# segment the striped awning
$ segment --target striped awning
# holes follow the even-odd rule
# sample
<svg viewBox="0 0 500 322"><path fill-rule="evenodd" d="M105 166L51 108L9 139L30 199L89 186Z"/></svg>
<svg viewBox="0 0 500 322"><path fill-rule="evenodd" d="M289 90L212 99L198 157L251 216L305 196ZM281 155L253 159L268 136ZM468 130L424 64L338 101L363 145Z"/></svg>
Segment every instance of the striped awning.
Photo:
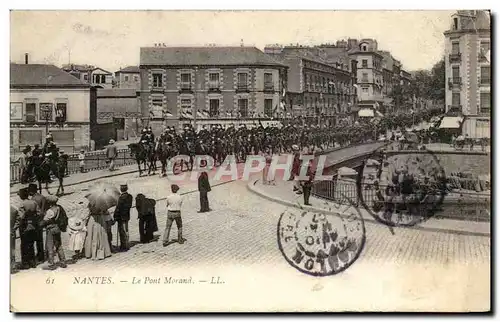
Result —
<svg viewBox="0 0 500 322"><path fill-rule="evenodd" d="M363 117L374 117L374 111L371 109L367 108L363 108L358 111L358 116Z"/></svg>

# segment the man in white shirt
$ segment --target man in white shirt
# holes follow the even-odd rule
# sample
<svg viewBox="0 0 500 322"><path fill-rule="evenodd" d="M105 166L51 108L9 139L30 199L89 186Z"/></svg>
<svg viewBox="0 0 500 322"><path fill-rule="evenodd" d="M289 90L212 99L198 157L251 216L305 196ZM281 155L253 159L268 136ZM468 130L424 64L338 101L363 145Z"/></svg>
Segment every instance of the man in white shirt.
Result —
<svg viewBox="0 0 500 322"><path fill-rule="evenodd" d="M174 242L169 240L169 238L171 227L174 220L178 230L178 240L179 244L184 244L185 240L182 236L182 226L181 209L183 201L183 197L177 193L180 187L174 183L171 187L172 194L166 197L167 209L167 219L166 226L164 234L163 243L164 248Z"/></svg>

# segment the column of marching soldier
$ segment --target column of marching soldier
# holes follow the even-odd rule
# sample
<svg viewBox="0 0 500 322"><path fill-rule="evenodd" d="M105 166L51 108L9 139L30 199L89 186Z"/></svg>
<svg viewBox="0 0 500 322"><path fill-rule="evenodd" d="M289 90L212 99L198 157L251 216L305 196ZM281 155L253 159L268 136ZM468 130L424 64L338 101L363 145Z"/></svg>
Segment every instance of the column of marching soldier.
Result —
<svg viewBox="0 0 500 322"><path fill-rule="evenodd" d="M34 183L22 189L17 193L23 202L19 210L11 206L11 260L13 269L17 269L15 262L15 238L18 230L21 241L21 268L26 269L35 267L47 259L48 264L44 269L54 269L67 266L60 235L66 231L70 236L68 248L76 253L70 263L84 256L88 258L101 259L111 256L113 248L111 244L111 228L116 222L120 239L119 251L126 251L129 247L128 224L132 202L132 196L128 194L126 185L120 186L121 192L114 214L94 214L90 211L85 218L67 217L63 208L57 204L57 196L42 196ZM238 162L244 162L246 155L264 153L277 154L295 152L299 149L308 153L335 147L357 144L378 139L375 133L384 133L398 121L385 118L378 122L360 120L353 124L334 127L292 124L280 127L274 126L264 127L261 123L251 128L244 125L224 128L218 124L208 129L205 125L197 134L191 126L185 126L178 134L174 127L167 128L156 140L150 128L143 131L139 144L150 145L154 148L163 145L168 145L173 156L184 153L186 154L211 155L218 165L230 154L234 154ZM153 241L153 233L159 229L156 220L155 201L140 194L136 196L136 206L139 214L140 242L147 243ZM182 244L185 240L182 235L182 220L180 214L182 199L177 193L179 186L172 185L172 194L167 197L167 228L164 234L163 245L167 246L172 243L169 238L171 224L175 221L179 232L177 241ZM211 189L205 172L205 176L201 175L198 184L200 195L200 212L209 211L207 193ZM49 137L42 153L37 153L44 161L57 163L56 152L60 152ZM88 235L101 240L102 249L94 249ZM423 119L428 120L437 113L426 114ZM55 263L55 255L59 255L59 263ZM43 235L44 229L46 236L44 246ZM306 185L306 192L310 191L310 186Z"/></svg>

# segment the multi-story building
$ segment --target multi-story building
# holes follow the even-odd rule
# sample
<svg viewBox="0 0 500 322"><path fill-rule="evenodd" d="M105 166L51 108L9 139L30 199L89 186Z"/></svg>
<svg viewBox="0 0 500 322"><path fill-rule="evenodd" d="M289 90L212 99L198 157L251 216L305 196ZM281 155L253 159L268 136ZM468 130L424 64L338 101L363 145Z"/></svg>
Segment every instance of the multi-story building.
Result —
<svg viewBox="0 0 500 322"><path fill-rule="evenodd" d="M350 56L354 57L357 62L357 82L359 90L358 95L358 105L360 109L360 114L362 110L370 114L369 110L372 110L371 114L375 111L380 111L384 103L383 88L384 84L383 79L383 70L382 63L383 57L378 51L378 45L376 40L370 39L363 39L359 41L357 49L349 54Z"/></svg>
<svg viewBox="0 0 500 322"><path fill-rule="evenodd" d="M140 70L138 66L128 66L128 67L121 69L115 73L115 87L123 89L141 89L140 82Z"/></svg>
<svg viewBox="0 0 500 322"><path fill-rule="evenodd" d="M140 52L141 90L141 109L143 116L147 118L146 122L159 132L164 125L182 125L187 123L196 124L198 128L203 125L244 123L253 124L265 115L269 116L280 110L283 88L283 76L287 67L273 59L255 47L144 47Z"/></svg>
<svg viewBox="0 0 500 322"><path fill-rule="evenodd" d="M66 64L68 65L63 65L62 69L66 72L74 76L84 83L90 84L91 86L99 88L113 88L113 74L101 68L96 67L91 65L86 65Z"/></svg>
<svg viewBox="0 0 500 322"><path fill-rule="evenodd" d="M269 46L265 48L265 53L281 61L289 67L287 71L286 105L289 116L296 118L301 116L306 123L335 125L342 119L349 118L354 107L356 95L354 84L355 79L348 63L331 63L325 59L326 55L322 49L317 48L294 46Z"/></svg>
<svg viewBox="0 0 500 322"><path fill-rule="evenodd" d="M460 10L452 15L450 29L444 33L446 38L445 47L445 62L446 78L445 97L447 114L462 118L462 123L450 122L457 127L461 126L462 133L474 138L490 137L491 89L491 75L489 54L491 45L491 38L490 13L486 11L474 10Z"/></svg>
<svg viewBox="0 0 500 322"><path fill-rule="evenodd" d="M51 133L57 145L67 153L77 152L81 149L88 150L90 145L90 122L91 90L90 85L84 83L53 65L29 64L26 56L26 64L10 64L10 137L11 153L15 153L21 150L27 145L42 144L48 131Z"/></svg>

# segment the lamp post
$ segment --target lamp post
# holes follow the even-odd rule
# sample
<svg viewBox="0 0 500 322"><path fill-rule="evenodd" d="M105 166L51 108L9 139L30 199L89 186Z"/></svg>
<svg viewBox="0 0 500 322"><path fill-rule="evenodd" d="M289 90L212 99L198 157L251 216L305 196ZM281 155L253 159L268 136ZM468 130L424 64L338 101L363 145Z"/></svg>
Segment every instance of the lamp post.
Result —
<svg viewBox="0 0 500 322"><path fill-rule="evenodd" d="M47 106L43 106L43 108L41 108L41 116L45 121L45 126L46 136L48 133L48 127L49 121L52 117L52 113L51 108Z"/></svg>

